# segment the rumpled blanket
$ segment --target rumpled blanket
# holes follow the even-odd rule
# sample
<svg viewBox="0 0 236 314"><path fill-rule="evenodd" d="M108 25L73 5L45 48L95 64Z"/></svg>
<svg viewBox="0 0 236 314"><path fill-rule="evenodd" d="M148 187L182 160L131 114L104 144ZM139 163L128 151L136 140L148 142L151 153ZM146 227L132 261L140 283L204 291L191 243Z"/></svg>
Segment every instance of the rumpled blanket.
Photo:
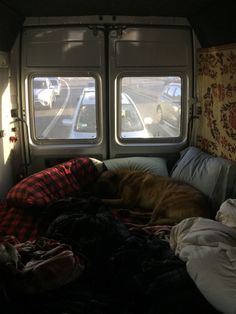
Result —
<svg viewBox="0 0 236 314"><path fill-rule="evenodd" d="M85 267L85 261L82 256L75 255L69 245L62 244L57 241L45 238L40 238L34 241L28 241L20 244L15 237L6 237L4 241L0 243L0 282L5 294L10 294L15 293L23 295L28 294L37 294L59 288L79 278L83 272Z"/></svg>
<svg viewBox="0 0 236 314"><path fill-rule="evenodd" d="M8 280L7 291L13 291L14 295L9 295L7 300L0 298L0 304L9 310L7 314L63 314L152 314L156 313L175 314L197 314L201 313L216 314L215 310L205 299L196 287L186 271L185 263L178 258L170 248L168 241L163 240L161 236L134 226L128 226L121 222L108 207L103 204L101 200L93 198L86 199L68 198L56 202L49 207L46 214L42 218L42 231L44 228L46 238L40 238L38 242L14 243L9 241L6 250L12 253L7 261L9 267L17 270L17 274L13 274L14 280ZM31 283L36 291L40 291L44 284L56 289L42 291L42 293L32 293L31 287L25 286L25 281L16 277L25 269L29 279L26 283ZM72 250L74 258L79 257L78 263L66 262L66 258L72 258L72 255L61 256L67 249ZM66 279L72 279L71 274L75 275L74 280L65 284ZM59 288L56 275L59 275L59 284L63 284ZM59 257L57 265L52 264ZM19 253L21 258L17 259ZM13 285L17 282L15 289Z"/></svg>
<svg viewBox="0 0 236 314"><path fill-rule="evenodd" d="M215 219L225 225L232 227L236 227L236 199L228 199L222 203L219 210L217 211Z"/></svg>
<svg viewBox="0 0 236 314"><path fill-rule="evenodd" d="M223 224L217 221L199 217L192 217L184 220L172 228L170 235L170 245L180 259L186 263L187 271L201 292L209 302L219 311L226 314L236 314L236 229Z"/></svg>

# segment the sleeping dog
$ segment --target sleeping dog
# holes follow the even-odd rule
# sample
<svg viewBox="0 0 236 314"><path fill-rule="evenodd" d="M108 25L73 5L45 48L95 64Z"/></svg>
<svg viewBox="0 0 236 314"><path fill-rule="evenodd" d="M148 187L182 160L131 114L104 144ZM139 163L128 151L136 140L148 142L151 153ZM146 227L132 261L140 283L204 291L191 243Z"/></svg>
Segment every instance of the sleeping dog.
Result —
<svg viewBox="0 0 236 314"><path fill-rule="evenodd" d="M187 183L181 182L169 177L153 175L140 171L132 171L125 169L120 169L116 170L108 170L103 172L98 179L96 184L97 196L102 198L104 202L112 207L121 208L129 208L133 214L138 216L142 215L149 218L148 225L161 224L175 224L186 218L196 216L209 217L210 213L210 208L209 203L205 195Z"/></svg>

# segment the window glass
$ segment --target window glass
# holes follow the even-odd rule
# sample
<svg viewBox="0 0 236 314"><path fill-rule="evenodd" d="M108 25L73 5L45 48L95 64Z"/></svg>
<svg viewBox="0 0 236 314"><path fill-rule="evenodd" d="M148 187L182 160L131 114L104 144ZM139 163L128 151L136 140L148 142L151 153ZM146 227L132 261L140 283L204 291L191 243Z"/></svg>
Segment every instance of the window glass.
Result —
<svg viewBox="0 0 236 314"><path fill-rule="evenodd" d="M95 104L93 105L82 105L79 111L78 118L76 125L75 131L82 132L96 132L96 119Z"/></svg>
<svg viewBox="0 0 236 314"><path fill-rule="evenodd" d="M97 119L96 114L97 110L95 80L93 77L42 77L34 77L32 81L33 108L35 131L35 138L40 139L93 139L97 137Z"/></svg>
<svg viewBox="0 0 236 314"><path fill-rule="evenodd" d="M180 136L180 131L181 127L180 123L181 119L181 97L182 85L181 78L177 76L166 76L162 77L123 77L121 80L121 91L119 108L118 121L121 121L121 126L119 132L119 138L151 138L174 137ZM132 115L130 111L125 112L125 104L132 108Z"/></svg>
<svg viewBox="0 0 236 314"><path fill-rule="evenodd" d="M170 86L172 87L169 87L168 91L168 95L169 97L173 97L174 95L175 90L175 86Z"/></svg>
<svg viewBox="0 0 236 314"><path fill-rule="evenodd" d="M177 99L180 101L181 99L181 87L180 86L175 89L175 94L174 95L176 98Z"/></svg>

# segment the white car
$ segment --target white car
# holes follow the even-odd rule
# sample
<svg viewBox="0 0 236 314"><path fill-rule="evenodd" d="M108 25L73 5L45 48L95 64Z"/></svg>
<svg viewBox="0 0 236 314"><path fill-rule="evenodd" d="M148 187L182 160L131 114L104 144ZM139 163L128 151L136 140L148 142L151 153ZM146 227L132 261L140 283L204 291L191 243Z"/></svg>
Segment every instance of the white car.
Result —
<svg viewBox="0 0 236 314"><path fill-rule="evenodd" d="M56 77L51 77L47 78L49 79L51 85L50 87L54 89L54 92L56 96L60 96L61 90L61 85L60 80Z"/></svg>
<svg viewBox="0 0 236 314"><path fill-rule="evenodd" d="M95 139L97 136L96 109L95 106L95 91L94 87L86 87L83 91L79 99L74 117L74 119L65 119L62 124L72 125L72 129L71 131L70 138L75 139ZM120 130L121 138L149 138L150 134L147 130L136 106L132 99L125 93L122 93L122 97L121 102L122 102L121 115L121 126Z"/></svg>
<svg viewBox="0 0 236 314"><path fill-rule="evenodd" d="M48 78L46 77L37 77L33 79L33 96L34 106L36 107L41 106L39 107L44 107L48 109L51 109L54 102L55 102L56 98L55 93Z"/></svg>

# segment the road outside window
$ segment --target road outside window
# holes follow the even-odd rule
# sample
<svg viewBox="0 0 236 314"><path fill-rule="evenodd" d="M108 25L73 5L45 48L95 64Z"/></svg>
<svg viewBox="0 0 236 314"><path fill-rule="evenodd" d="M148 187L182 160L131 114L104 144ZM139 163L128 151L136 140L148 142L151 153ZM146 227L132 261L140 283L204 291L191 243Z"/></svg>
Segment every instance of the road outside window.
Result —
<svg viewBox="0 0 236 314"><path fill-rule="evenodd" d="M127 94L132 101L133 105L140 117L146 131L147 137L151 138L174 137L180 136L181 106L181 95L182 87L181 78L176 76L166 76L162 77L125 77L121 79L121 93ZM119 114L119 118L122 122L123 112L121 108ZM120 133L120 137L122 138L122 134Z"/></svg>

